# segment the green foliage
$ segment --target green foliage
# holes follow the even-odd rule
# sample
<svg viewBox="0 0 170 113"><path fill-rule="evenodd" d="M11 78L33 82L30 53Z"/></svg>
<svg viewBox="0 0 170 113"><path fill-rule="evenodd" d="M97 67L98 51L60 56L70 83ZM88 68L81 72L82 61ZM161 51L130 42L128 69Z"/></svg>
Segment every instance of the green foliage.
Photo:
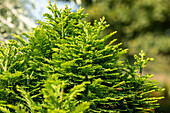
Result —
<svg viewBox="0 0 170 113"><path fill-rule="evenodd" d="M119 47L122 44L114 44L116 39L106 45L105 42L117 32L113 32L105 36L101 36L103 30L109 26L106 22L104 17L99 20L101 21L95 21L93 26L82 19L88 15L83 14L83 9L77 10L77 12L70 12L71 9L66 6L64 10L57 9L56 4L52 5L50 2L48 7L51 11L53 15L45 13L46 22L38 21L40 25L27 34L25 33L21 34L28 38L28 42L24 40L19 36L14 36L19 40L20 44L15 41L10 41L7 44L3 43L0 49L0 63L1 67L0 74L0 98L0 110L7 113L11 112L28 113L28 112L35 113L72 113L95 112L122 112L146 112L159 106L157 101L164 97L151 97L152 92L165 90L159 87L158 87L156 82L149 79L154 75L148 74L142 76L142 70L146 65L147 62L152 59L145 59L145 53L142 51L139 58L136 54L135 57L136 61L134 66L132 66L126 61L121 61L120 57L126 53L127 49L123 49Z"/></svg>
<svg viewBox="0 0 170 113"><path fill-rule="evenodd" d="M147 67L147 71L148 70L152 72L164 74L169 75L170 63L170 28L169 30L170 22L170 9L169 11L170 4L169 0L69 0L83 6L86 10L85 11L90 14L89 15L87 19L86 17L86 20L91 22L104 16L106 17L106 19L110 25L104 32L104 34L106 34L111 31L117 30L119 33L115 35L117 36L112 37L107 41L109 41L115 38L115 37L119 39L118 42L123 42L122 48L129 48L128 57L129 59L133 57L133 54L139 53L141 49L145 51L146 52L148 56L158 59L160 59L155 62L150 62L151 66ZM58 0L56 1L60 1L62 0Z"/></svg>

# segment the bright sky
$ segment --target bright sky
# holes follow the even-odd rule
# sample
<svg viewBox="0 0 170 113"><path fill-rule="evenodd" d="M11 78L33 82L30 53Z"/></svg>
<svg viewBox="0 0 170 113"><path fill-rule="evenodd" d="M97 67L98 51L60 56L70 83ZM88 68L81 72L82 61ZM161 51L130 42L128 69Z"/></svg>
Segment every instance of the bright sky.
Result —
<svg viewBox="0 0 170 113"><path fill-rule="evenodd" d="M48 0L36 0L35 6L35 10L34 8L33 13L36 21L38 19L43 21L44 19L43 18L43 14L46 13L50 13L50 12L47 7L48 3ZM76 4L69 2L65 2L59 1L55 3L57 4L56 5L59 9L64 8L65 8L65 4L67 3L68 7L71 8L73 9L70 11L74 11L73 12L77 10L78 8L79 10L79 6L76 5ZM52 5L54 2L52 2L52 0L51 1Z"/></svg>

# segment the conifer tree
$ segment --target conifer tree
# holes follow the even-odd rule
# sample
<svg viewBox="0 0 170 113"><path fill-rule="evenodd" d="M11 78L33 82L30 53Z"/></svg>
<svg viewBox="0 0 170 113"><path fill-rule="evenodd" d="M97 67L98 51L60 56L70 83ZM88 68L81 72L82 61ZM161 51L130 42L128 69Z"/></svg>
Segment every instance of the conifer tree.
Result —
<svg viewBox="0 0 170 113"><path fill-rule="evenodd" d="M85 8L85 12L90 14L89 15L86 19L88 21L92 22L97 19L102 18L100 17L105 16L106 20L110 25L109 27L105 29L104 33L106 34L112 31L116 30L119 32L108 40L109 41L116 38L120 39L116 42L123 42L123 45L120 47L129 48L127 55L126 55L128 59L133 61L133 54L137 54L141 49L145 51L149 57L153 57L156 59L160 59L155 62L150 62L151 66L146 67L146 70L159 74L169 75L170 63L170 28L169 30L170 22L170 9L169 11L170 4L169 0L55 0L58 1L67 1L74 2L75 4L83 6Z"/></svg>
<svg viewBox="0 0 170 113"><path fill-rule="evenodd" d="M0 92L2 92L0 98L0 110L6 112L14 111L17 112L34 112L51 113L56 112L60 113L100 112L106 113L111 112L115 113L120 112L120 113L127 112L131 113L142 112L148 112L152 109L159 107L157 101L164 97L151 97L150 93L157 91L162 91L163 89L157 86L158 83L149 79L154 75L148 73L142 76L142 71L148 61L154 60L150 58L145 59L145 54L142 50L139 56L135 55L136 61L132 67L126 60L120 60L120 57L126 53L127 49L123 49L119 47L121 44L115 44L116 39L106 45L105 43L107 39L115 34L117 32L113 32L105 36L101 36L103 30L109 26L106 22L104 17L99 20L101 21L95 21L93 26L92 24L82 20L83 18L87 17L87 14L83 14L83 9L77 10L77 12L70 12L70 10L66 5L65 9L61 10L58 9L55 4L52 6L50 2L48 7L52 14L45 13L44 15L47 21L46 22L38 21L40 25L27 34L25 33L21 33L28 38L28 42L24 40L19 36L15 35L15 37L20 41L20 45L15 41L11 41L7 44L2 44L0 51L0 63L1 67L0 74Z"/></svg>

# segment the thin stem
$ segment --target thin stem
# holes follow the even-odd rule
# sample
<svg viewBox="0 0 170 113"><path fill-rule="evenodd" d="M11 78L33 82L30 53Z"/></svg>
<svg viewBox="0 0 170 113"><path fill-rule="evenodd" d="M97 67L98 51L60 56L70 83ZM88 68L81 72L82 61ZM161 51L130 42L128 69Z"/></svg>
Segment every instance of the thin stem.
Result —
<svg viewBox="0 0 170 113"><path fill-rule="evenodd" d="M61 109L61 105L63 101L64 89L62 87L61 91L61 95L60 99L59 110Z"/></svg>

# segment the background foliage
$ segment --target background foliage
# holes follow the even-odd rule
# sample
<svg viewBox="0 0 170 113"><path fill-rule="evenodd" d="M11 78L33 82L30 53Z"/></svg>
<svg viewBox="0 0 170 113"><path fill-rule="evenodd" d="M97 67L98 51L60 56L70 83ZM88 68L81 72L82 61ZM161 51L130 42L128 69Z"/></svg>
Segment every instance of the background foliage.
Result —
<svg viewBox="0 0 170 113"><path fill-rule="evenodd" d="M0 39L1 41L5 41L12 38L11 33L20 34L20 32L25 32L35 25L34 21L31 19L31 15L29 9L25 7L25 4L32 5L32 2L27 0L1 0L0 3ZM30 6L30 8L32 7L34 6Z"/></svg>

